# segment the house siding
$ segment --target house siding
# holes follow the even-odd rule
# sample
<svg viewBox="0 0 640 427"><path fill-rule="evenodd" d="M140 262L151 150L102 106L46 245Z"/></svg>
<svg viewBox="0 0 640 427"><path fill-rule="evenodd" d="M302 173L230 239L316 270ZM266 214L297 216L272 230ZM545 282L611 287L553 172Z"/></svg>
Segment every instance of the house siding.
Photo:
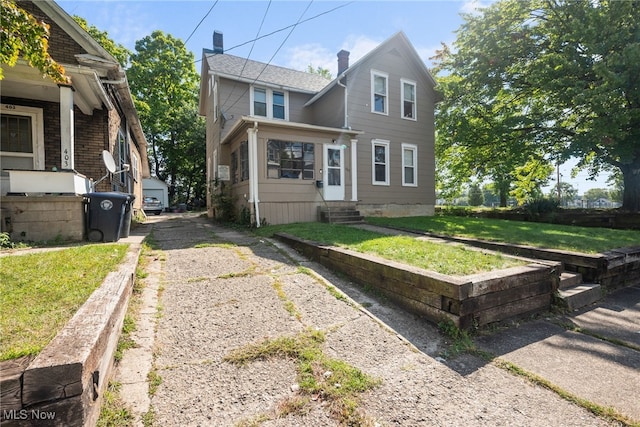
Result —
<svg viewBox="0 0 640 427"><path fill-rule="evenodd" d="M434 213L435 199L434 109L436 98L434 83L424 65L402 33L386 42L351 68L346 75L348 120L345 124L345 88L335 82L311 106L305 107L312 95L300 92L289 92L289 122L333 128L334 132L325 132L321 129L291 129L260 123L257 136L258 176L249 178L258 180L259 216L271 224L317 220L317 209L326 204L314 181L322 179L324 144L335 142L347 148L343 151L344 173L344 200L329 203L356 206L366 214L379 215L428 215ZM228 144L220 145L239 119L250 114L250 84L220 78L218 91L222 110L228 119L223 130L217 124L209 123L207 129L208 161L212 163L216 151L219 164L229 164L231 152L237 150L240 142L248 140L245 127ZM276 179L267 177L267 143L269 139L315 143L314 180ZM375 138L389 142L388 164L389 172L389 185L372 185L372 142ZM371 112L371 69L385 73L388 77L388 116ZM417 121L401 118L402 80L416 82L416 101ZM416 186L402 185L402 148L404 143L416 147ZM234 184L232 190L237 199L238 210L246 206L253 212L255 205L247 200L249 188L246 182ZM352 139L357 139L357 172L352 170ZM212 116L211 100L207 99L201 105L201 112ZM201 96L211 96L202 79ZM353 171L357 176L357 200L352 200L355 188ZM344 124L352 133L346 133Z"/></svg>
<svg viewBox="0 0 640 427"><path fill-rule="evenodd" d="M416 204L435 205L434 119L433 102L435 95L432 88L432 83L427 80L423 71L419 67L402 60L400 56L409 57L409 52L401 52L403 47L391 46L385 51L362 64L348 76L349 102L349 125L355 129L366 129L366 133L360 138L358 145L358 197L361 202L367 204ZM372 146L370 142L374 139L389 141L389 152L390 186L372 184ZM371 112L371 69L388 73L388 116ZM402 154L401 147L403 143L417 145L418 187L402 186ZM401 119L401 79L409 79L417 82L417 121Z"/></svg>

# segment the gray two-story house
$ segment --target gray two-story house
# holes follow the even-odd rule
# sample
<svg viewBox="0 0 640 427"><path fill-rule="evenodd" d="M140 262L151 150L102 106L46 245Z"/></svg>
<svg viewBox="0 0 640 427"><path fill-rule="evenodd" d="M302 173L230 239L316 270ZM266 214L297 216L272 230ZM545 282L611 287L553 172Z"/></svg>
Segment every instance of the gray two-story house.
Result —
<svg viewBox="0 0 640 427"><path fill-rule="evenodd" d="M200 95L200 113L207 118L207 172L210 194L223 188L229 192L238 212L250 213L252 221L272 224L316 221L321 211L349 207L371 216L412 216L433 214L435 202L434 108L437 98L434 79L403 32L397 33L350 66L348 51L338 52L338 76L332 81L321 76L258 62L224 53L222 34L217 31L214 35L214 50L203 50ZM210 196L208 202L210 216L217 215Z"/></svg>

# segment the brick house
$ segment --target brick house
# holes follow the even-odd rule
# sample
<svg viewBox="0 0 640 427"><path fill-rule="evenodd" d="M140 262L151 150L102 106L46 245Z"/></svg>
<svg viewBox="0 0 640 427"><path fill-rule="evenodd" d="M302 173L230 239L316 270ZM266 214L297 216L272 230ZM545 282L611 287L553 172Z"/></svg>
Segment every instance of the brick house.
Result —
<svg viewBox="0 0 640 427"><path fill-rule="evenodd" d="M125 72L117 61L52 0L32 1L22 0L17 5L50 26L49 52L53 59L62 65L71 80L70 86L58 85L22 60L13 67L3 66L0 117L2 129L0 175L2 203L2 231L10 232L12 239L36 241L53 239L82 240L84 227L82 194L92 191L117 191L135 195L133 209L140 209L142 200L142 179L149 176L146 141L131 95ZM103 151L108 151L115 160L117 173L108 173L102 158ZM96 187L92 184L106 176Z"/></svg>

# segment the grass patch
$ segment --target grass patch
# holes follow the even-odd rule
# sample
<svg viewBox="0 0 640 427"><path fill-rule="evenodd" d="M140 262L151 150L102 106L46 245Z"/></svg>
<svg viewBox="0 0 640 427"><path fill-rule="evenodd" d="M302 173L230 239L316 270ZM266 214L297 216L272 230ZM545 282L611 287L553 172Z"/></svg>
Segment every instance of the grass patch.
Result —
<svg viewBox="0 0 640 427"><path fill-rule="evenodd" d="M272 235L278 232L285 232L307 240L311 240L324 244L343 247L363 253L373 254L383 258L450 275L467 275L525 264L523 262L500 254L486 253L455 244L443 244L420 240L406 236L389 236L374 232L336 224L312 223L289 224L261 227L259 233L266 235Z"/></svg>
<svg viewBox="0 0 640 427"><path fill-rule="evenodd" d="M157 391L158 387L162 384L162 377L160 376L155 368L154 368L147 374L147 379L149 383L149 394L150 396L154 396Z"/></svg>
<svg viewBox="0 0 640 427"><path fill-rule="evenodd" d="M543 248L565 250L586 253L598 253L617 248L637 245L640 240L640 231L634 230L619 230L602 228L584 227L497 219L464 217L440 215L436 216L393 218L367 217L366 222L376 225L385 225L444 235L465 237L491 241L525 245Z"/></svg>
<svg viewBox="0 0 640 427"><path fill-rule="evenodd" d="M133 425L134 416L121 400L119 394L121 385L118 383L110 382L105 390L99 416L97 423L97 427L128 427Z"/></svg>
<svg viewBox="0 0 640 427"><path fill-rule="evenodd" d="M116 269L126 253L129 245L117 244L100 244L75 247L56 251L4 257L0 258L0 305L3 309L0 315L0 360L6 360L28 355L38 354L53 338L82 305L95 289L99 287L108 273Z"/></svg>
<svg viewBox="0 0 640 427"><path fill-rule="evenodd" d="M218 248L229 249L235 248L238 246L234 243L228 242L220 242L216 243L201 243L194 245L194 248L203 248L214 247Z"/></svg>
<svg viewBox="0 0 640 427"><path fill-rule="evenodd" d="M343 361L330 358L323 353L321 346L325 339L324 332L310 329L294 337L282 337L247 346L236 350L225 356L224 360L230 363L241 365L257 360L262 360L274 357L292 358L297 362L299 390L303 398L310 397L315 400L320 400L329 405L332 415L341 423L347 425L362 425L368 422L358 410L359 394L380 384L380 380L372 378L361 371ZM283 402L281 410L290 413L300 413L309 400L299 398L299 400Z"/></svg>

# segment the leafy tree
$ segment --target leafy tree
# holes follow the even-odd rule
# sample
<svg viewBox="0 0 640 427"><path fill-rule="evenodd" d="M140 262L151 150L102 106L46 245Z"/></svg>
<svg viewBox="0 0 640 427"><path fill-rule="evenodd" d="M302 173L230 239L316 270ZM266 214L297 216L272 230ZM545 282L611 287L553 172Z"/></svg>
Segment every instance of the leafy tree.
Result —
<svg viewBox="0 0 640 427"><path fill-rule="evenodd" d="M319 66L315 68L310 64L308 66L307 72L314 74L318 74L321 75L331 81L332 77L332 76L329 70L321 67Z"/></svg>
<svg viewBox="0 0 640 427"><path fill-rule="evenodd" d="M605 169L619 170L624 181L623 209L640 212L640 86L637 79L640 74L640 1L623 1L501 0L473 15L465 15L465 22L458 31L454 51L445 46L437 57L440 89L446 98L439 108L439 133L441 146L461 146L467 162L473 156L480 158L468 168L474 173L483 162L489 170L497 163L523 167L523 158L537 161L563 161L573 156L579 159L579 167L587 169L592 176ZM485 153L488 149L497 154L493 159Z"/></svg>
<svg viewBox="0 0 640 427"><path fill-rule="evenodd" d="M204 121L197 113L197 101L199 82L199 76L195 69L195 62L193 54L187 50L183 41L161 31L155 31L150 35L135 43L135 51L130 58L131 65L127 72L136 104L145 133L150 145L150 157L154 174L168 183L171 202L187 202L192 198L205 198L205 142Z"/></svg>
<svg viewBox="0 0 640 427"><path fill-rule="evenodd" d="M484 202L484 196L479 184L475 183L470 185L468 195L468 204L471 206L481 206Z"/></svg>
<svg viewBox="0 0 640 427"><path fill-rule="evenodd" d="M131 53L125 46L117 43L111 39L106 31L102 31L93 25L89 25L84 18L74 15L72 18L86 31L125 68L128 64Z"/></svg>
<svg viewBox="0 0 640 427"><path fill-rule="evenodd" d="M0 63L13 67L21 55L33 67L38 69L43 75L47 76L57 83L67 84L70 80L65 74L64 68L52 59L48 51L49 25L44 22L36 20L33 16L16 5L12 0L0 0L0 40ZM4 79L3 67L0 67L0 80Z"/></svg>
<svg viewBox="0 0 640 427"><path fill-rule="evenodd" d="M621 203L624 190L623 178L620 172L611 175L607 182L611 187L609 194L612 201Z"/></svg>
<svg viewBox="0 0 640 427"><path fill-rule="evenodd" d="M578 197L578 190L569 183L567 182L560 182L560 196L559 201L561 206L568 206L572 202ZM553 199L558 200L558 189L556 185L549 192L547 196L549 199Z"/></svg>

